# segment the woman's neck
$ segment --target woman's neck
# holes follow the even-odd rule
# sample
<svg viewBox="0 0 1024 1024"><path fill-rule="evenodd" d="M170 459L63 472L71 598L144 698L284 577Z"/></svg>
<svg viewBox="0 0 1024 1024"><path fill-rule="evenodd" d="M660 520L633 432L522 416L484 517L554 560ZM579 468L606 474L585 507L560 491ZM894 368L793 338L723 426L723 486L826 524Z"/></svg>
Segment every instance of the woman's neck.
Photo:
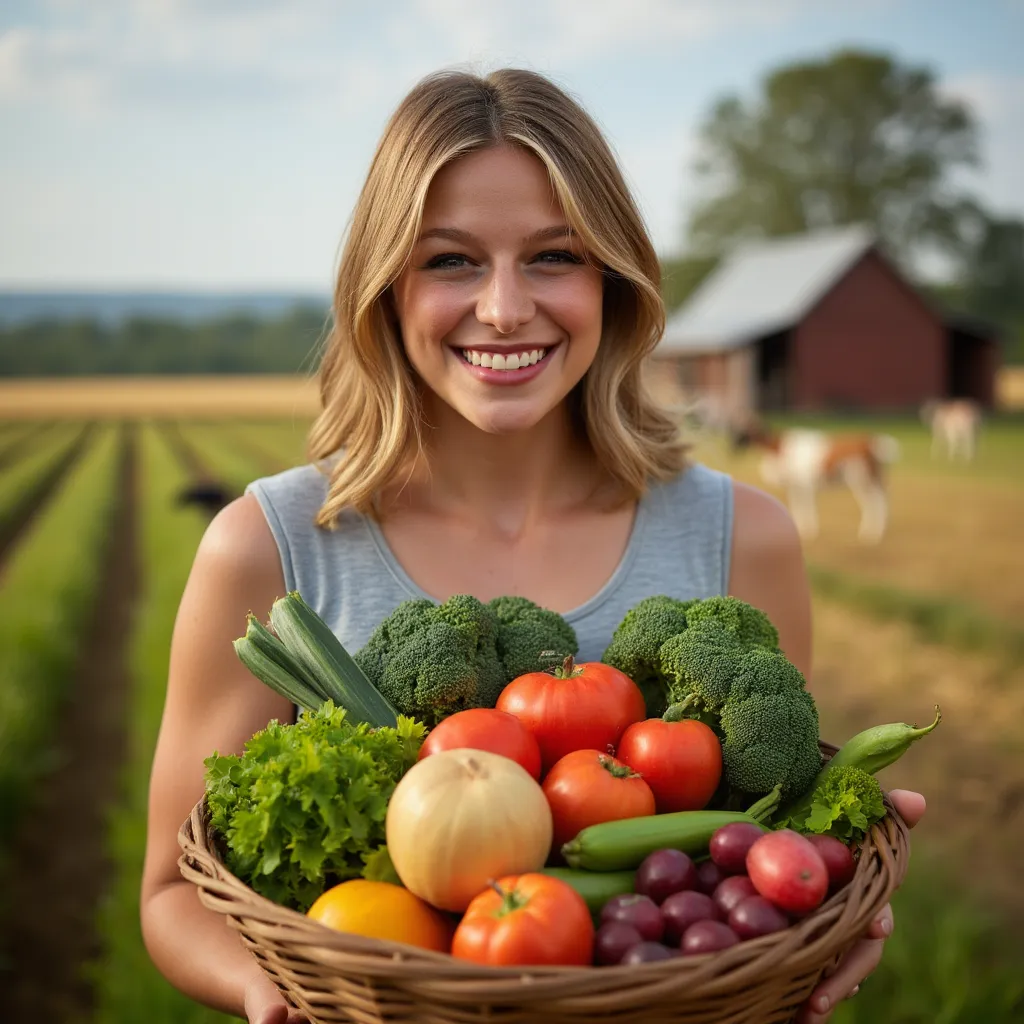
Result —
<svg viewBox="0 0 1024 1024"><path fill-rule="evenodd" d="M505 435L489 434L477 428L439 400L429 411L424 453L411 468L406 485L384 500L383 515L402 509L487 524L488 532L514 541L540 521L592 500L597 494L608 491L612 482L587 443L573 424L568 408L564 404L529 430Z"/></svg>

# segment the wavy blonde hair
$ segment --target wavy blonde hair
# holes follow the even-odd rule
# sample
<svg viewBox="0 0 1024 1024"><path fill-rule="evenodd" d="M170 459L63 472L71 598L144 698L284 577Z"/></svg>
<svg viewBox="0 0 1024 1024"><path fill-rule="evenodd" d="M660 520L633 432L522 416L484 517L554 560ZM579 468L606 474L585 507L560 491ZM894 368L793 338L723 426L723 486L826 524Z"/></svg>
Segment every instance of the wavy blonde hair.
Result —
<svg viewBox="0 0 1024 1024"><path fill-rule="evenodd" d="M436 72L419 83L399 105L383 133L354 212L339 266L333 301L333 318L320 368L322 411L309 433L308 456L316 463L345 450L329 469L329 493L317 517L318 525L331 527L347 506L373 515L376 496L423 446L418 380L405 355L390 302L390 289L409 259L420 228L427 191L436 174L448 163L470 152L497 145L521 146L544 162L567 221L604 271L603 330L595 360L571 396L573 409L600 462L629 497L640 497L651 479L667 479L682 470L687 454L676 421L658 406L644 385L642 364L663 334L665 314L659 286L660 265L638 210L611 151L595 123L578 104L544 76L525 70L503 69L482 77L459 71Z"/></svg>

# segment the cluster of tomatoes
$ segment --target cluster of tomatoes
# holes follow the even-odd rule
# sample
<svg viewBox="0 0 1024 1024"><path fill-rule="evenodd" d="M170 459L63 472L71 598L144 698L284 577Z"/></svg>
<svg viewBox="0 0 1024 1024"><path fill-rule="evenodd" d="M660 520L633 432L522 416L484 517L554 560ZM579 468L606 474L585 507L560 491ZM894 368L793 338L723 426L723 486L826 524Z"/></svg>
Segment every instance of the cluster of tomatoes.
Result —
<svg viewBox="0 0 1024 1024"><path fill-rule="evenodd" d="M420 758L459 747L489 750L515 760L542 784L554 816L554 851L584 828L601 822L706 807L718 786L722 770L721 744L711 728L695 719L675 722L647 718L643 695L630 678L611 666L596 662L573 665L570 658L559 677L540 672L523 675L505 687L495 709L473 709L453 714L431 730L420 752Z"/></svg>
<svg viewBox="0 0 1024 1024"><path fill-rule="evenodd" d="M697 865L683 852L669 848L650 853L637 870L634 893L612 897L603 907L594 945L594 960L598 965L633 964L719 951L743 941L778 932L819 906L828 893L838 890L852 879L856 865L850 849L837 839L823 836L805 837L790 831L766 832L752 824L737 822L719 828L710 840L710 858Z"/></svg>

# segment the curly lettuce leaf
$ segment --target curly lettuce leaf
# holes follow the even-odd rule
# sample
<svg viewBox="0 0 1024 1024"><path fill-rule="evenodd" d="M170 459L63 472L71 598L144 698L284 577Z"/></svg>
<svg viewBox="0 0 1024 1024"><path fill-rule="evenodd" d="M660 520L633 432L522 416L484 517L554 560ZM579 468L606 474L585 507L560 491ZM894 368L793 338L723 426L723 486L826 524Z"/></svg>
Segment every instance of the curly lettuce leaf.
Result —
<svg viewBox="0 0 1024 1024"><path fill-rule="evenodd" d="M804 821L792 823L800 831L834 836L846 842L857 841L863 838L870 826L884 817L885 813L881 788L876 780L866 772L852 768L841 768L828 774L812 795L810 808Z"/></svg>
<svg viewBox="0 0 1024 1024"><path fill-rule="evenodd" d="M388 801L399 779L414 763L426 731L424 725L401 717L396 728L372 728L346 722L344 710L329 702L318 710L302 715L293 726L273 722L249 740L241 755L213 755L205 761L207 797L213 826L226 842L226 866L256 891L275 902L303 911L329 886L363 874L366 859L385 843L385 821Z"/></svg>

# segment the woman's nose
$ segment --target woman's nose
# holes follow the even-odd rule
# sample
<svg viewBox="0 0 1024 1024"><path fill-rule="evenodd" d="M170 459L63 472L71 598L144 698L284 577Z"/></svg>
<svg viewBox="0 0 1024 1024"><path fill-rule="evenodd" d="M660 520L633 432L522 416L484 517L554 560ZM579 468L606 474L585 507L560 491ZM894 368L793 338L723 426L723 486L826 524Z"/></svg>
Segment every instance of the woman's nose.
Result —
<svg viewBox="0 0 1024 1024"><path fill-rule="evenodd" d="M508 335L530 320L535 312L535 305L526 282L517 267L494 268L489 275L477 302L476 316L479 321L494 327L499 334Z"/></svg>

